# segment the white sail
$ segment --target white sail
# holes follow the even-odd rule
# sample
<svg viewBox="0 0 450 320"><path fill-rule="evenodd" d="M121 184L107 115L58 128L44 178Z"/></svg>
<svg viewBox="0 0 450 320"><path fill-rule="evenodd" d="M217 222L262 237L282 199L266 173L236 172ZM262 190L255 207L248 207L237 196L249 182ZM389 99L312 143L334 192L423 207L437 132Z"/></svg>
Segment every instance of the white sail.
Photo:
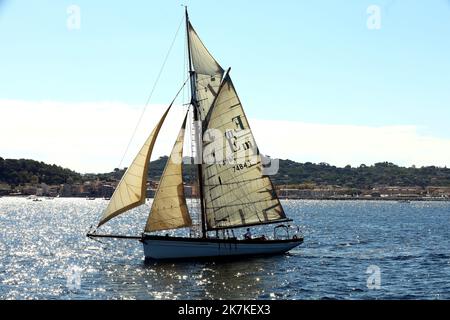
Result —
<svg viewBox="0 0 450 320"><path fill-rule="evenodd" d="M198 106L199 107L201 120L204 120L214 100L217 95L224 72L222 68L210 53L204 45L196 32L190 23L188 23L188 30L191 58L192 56L192 67L196 74L196 94Z"/></svg>
<svg viewBox="0 0 450 320"><path fill-rule="evenodd" d="M145 203L146 195L146 186L149 162L157 136L172 105L170 105L146 141L120 181L98 225L98 227L115 217L129 210Z"/></svg>
<svg viewBox="0 0 450 320"><path fill-rule="evenodd" d="M203 146L204 150L204 159L207 163L203 165L203 175L204 199L208 230L253 225L267 223L287 218L278 199L270 179L262 174L262 162L255 141L237 94L229 76L226 76L217 98L208 115Z"/></svg>
<svg viewBox="0 0 450 320"><path fill-rule="evenodd" d="M167 163L160 181L145 228L145 232L150 232L190 227L192 223L188 210L185 198L182 174L182 162L183 146L186 122L186 117Z"/></svg>

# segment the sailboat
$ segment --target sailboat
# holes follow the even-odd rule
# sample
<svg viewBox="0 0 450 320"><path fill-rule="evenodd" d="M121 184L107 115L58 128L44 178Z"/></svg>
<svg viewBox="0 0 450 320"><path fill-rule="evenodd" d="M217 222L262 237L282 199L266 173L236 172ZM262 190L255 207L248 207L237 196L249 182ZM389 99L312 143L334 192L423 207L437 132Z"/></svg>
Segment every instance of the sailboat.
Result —
<svg viewBox="0 0 450 320"><path fill-rule="evenodd" d="M242 106L230 76L230 69L225 71L206 48L192 25L186 8L185 12L189 76L184 85L190 82L190 105L160 180L143 233L138 236L130 236L99 234L97 229L112 219L132 209L145 204L147 175L152 151L160 131L176 98L170 104L123 176L111 198L95 230L86 235L91 238L111 238L140 240L143 244L145 259L182 259L283 254L304 242L300 233L290 234L292 220L287 218L269 176L265 173L264 165ZM182 155L187 121L190 117L193 121L194 134L190 138L195 151L199 211L197 223L193 223L184 192ZM274 238L265 237L240 239L234 235L234 230L278 223L274 230ZM189 236L169 236L167 230L190 229Z"/></svg>

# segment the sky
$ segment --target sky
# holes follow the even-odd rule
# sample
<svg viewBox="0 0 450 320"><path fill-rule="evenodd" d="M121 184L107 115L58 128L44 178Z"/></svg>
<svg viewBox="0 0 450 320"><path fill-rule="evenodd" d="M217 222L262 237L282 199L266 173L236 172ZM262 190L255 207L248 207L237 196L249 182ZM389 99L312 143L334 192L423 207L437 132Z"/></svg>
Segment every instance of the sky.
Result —
<svg viewBox="0 0 450 320"><path fill-rule="evenodd" d="M127 3L104 1L0 0L0 156L4 158L29 158L57 164L82 172L107 172L120 165L127 166L185 79L185 31L182 23L150 104L145 105L170 46L183 18L183 4L188 4L191 21L205 44L224 68L232 67L231 75L262 152L277 158L288 158L296 161L326 162L338 166L367 164L388 161L405 166L450 165L450 0L420 0L279 1L207 1L201 0L167 1L132 1ZM178 100L154 153L153 159L169 153L178 132L187 96L185 91ZM144 116L122 162L124 153L143 109Z"/></svg>

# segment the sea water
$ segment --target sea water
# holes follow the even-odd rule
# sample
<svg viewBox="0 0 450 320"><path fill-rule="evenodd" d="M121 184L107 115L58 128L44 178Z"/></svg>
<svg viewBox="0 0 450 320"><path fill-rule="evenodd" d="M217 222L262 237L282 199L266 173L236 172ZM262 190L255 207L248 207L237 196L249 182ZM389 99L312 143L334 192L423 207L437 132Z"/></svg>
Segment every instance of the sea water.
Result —
<svg viewBox="0 0 450 320"><path fill-rule="evenodd" d="M0 299L450 299L450 202L420 202L402 203L383 201L282 201L286 213L299 226L306 239L303 244L285 255L228 261L170 262L144 262L142 243L135 240L89 240L85 235L91 226L96 224L108 201L59 198L37 202L21 198L2 197L0 203ZM145 224L151 202L111 221L100 232L105 233L140 235ZM273 225L262 228L252 228L253 234L272 235Z"/></svg>

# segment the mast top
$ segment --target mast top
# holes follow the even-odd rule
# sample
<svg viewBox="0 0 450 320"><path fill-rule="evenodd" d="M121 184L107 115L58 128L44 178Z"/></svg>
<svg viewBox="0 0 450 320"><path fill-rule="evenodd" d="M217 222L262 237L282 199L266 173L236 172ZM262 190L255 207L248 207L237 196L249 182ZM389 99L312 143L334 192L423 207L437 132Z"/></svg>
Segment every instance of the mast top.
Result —
<svg viewBox="0 0 450 320"><path fill-rule="evenodd" d="M189 26L190 22L189 21L189 17L188 12L187 5L185 5L185 10L186 28L187 45L188 59L188 65L189 73L192 74L193 72L192 60L190 47L191 47L189 31ZM191 80L191 90L194 91L194 89L192 86L192 78Z"/></svg>

